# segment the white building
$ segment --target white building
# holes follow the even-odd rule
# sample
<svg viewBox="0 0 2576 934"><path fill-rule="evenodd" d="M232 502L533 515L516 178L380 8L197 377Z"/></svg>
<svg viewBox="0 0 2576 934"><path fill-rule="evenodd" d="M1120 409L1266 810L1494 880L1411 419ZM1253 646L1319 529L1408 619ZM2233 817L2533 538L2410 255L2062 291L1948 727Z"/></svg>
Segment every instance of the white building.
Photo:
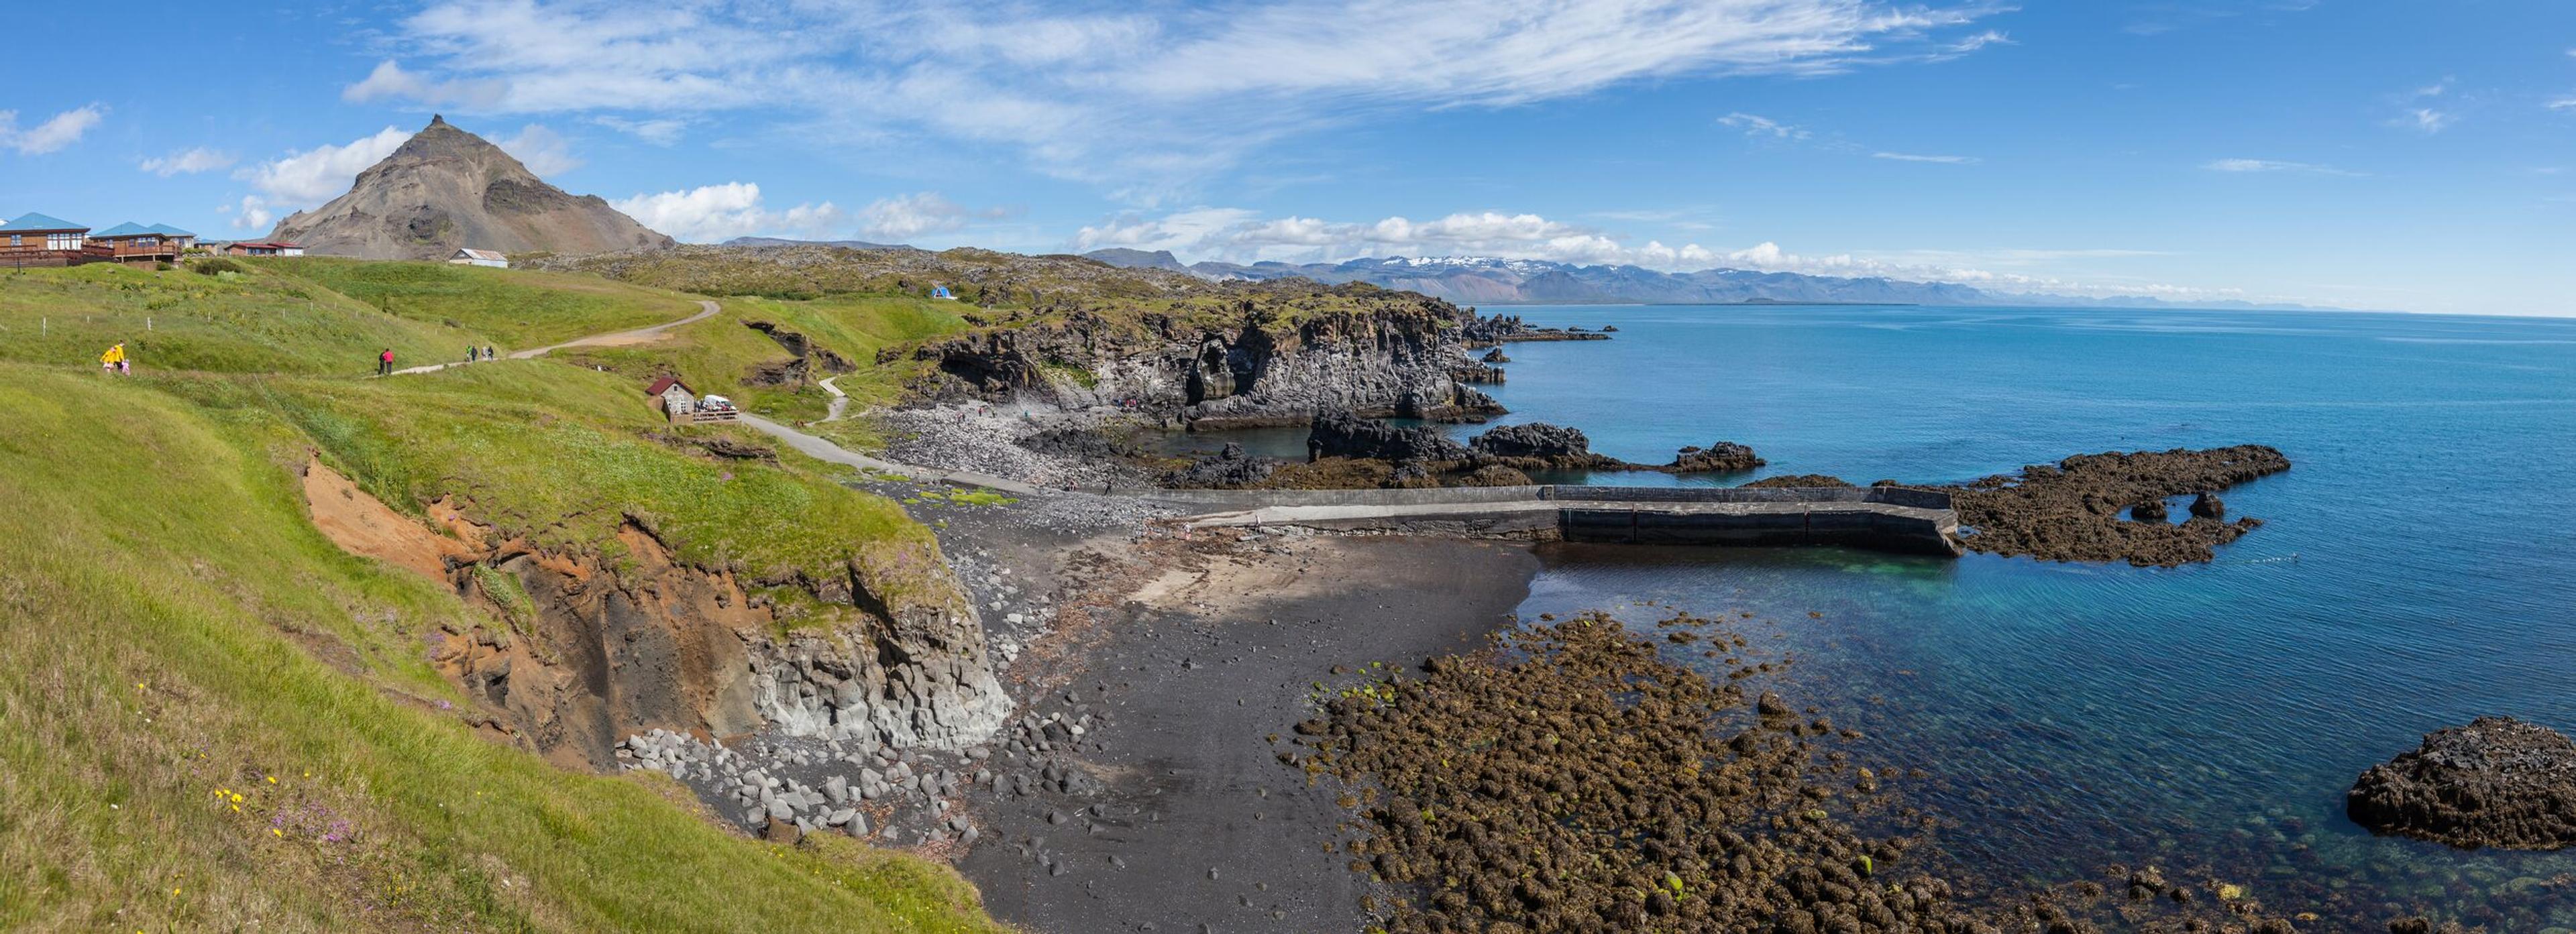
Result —
<svg viewBox="0 0 2576 934"><path fill-rule="evenodd" d="M508 268L509 262L501 252L469 248L460 248L446 261L452 264L483 266L497 268Z"/></svg>

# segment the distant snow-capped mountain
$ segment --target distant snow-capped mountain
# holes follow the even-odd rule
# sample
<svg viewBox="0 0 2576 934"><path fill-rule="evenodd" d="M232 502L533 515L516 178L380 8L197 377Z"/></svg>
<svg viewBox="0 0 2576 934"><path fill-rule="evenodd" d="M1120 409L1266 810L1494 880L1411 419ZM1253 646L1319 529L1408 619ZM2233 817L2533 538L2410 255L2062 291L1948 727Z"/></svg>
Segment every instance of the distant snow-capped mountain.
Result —
<svg viewBox="0 0 2576 934"><path fill-rule="evenodd" d="M2009 305L2305 309L2297 305L2259 305L2236 301L2176 303L2145 296L2086 297L1989 291L1963 285L1872 277L1838 277L1731 269L1672 273L1628 265L1584 266L1550 261L1466 256L1434 257L1373 257L1326 264L1181 262L1171 252L1107 248L1082 255L1113 265L1182 271L1212 280L1261 280L1299 276L1330 284L1363 281L1383 287L1413 291L1463 304L1651 304L1808 303L1952 305Z"/></svg>

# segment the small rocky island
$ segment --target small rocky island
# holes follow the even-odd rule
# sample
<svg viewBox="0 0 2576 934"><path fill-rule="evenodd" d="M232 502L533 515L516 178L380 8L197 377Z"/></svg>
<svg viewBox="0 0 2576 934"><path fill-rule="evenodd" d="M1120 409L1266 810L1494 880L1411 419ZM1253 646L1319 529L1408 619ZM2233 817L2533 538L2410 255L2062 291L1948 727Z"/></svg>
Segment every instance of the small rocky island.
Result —
<svg viewBox="0 0 2576 934"><path fill-rule="evenodd" d="M2503 716L2490 716L2428 734L2419 748L2364 771L2347 795L2347 814L2377 834L2405 836L2465 848L2492 847L2508 849L2553 850L2576 845L2576 741L2548 727Z"/></svg>

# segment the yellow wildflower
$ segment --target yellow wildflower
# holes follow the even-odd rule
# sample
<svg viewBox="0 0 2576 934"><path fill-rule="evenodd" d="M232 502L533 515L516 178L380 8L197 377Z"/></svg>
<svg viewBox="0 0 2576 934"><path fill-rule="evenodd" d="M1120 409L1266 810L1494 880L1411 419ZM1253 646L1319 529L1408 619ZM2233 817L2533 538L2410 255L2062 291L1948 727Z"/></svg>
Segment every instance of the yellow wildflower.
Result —
<svg viewBox="0 0 2576 934"><path fill-rule="evenodd" d="M277 780L274 775L269 775L266 780L271 784L276 784Z"/></svg>
<svg viewBox="0 0 2576 934"><path fill-rule="evenodd" d="M282 830L277 828L272 828L272 835L278 837L282 837Z"/></svg>

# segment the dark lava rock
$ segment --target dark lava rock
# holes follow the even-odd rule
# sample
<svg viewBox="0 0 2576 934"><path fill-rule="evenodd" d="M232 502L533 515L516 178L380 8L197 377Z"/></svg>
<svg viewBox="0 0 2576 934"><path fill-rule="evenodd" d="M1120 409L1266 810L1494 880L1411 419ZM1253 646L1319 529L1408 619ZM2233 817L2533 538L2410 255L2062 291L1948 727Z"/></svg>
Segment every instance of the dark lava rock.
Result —
<svg viewBox="0 0 2576 934"><path fill-rule="evenodd" d="M1505 355L1500 347L1496 347L1489 350L1479 358L1481 362L1488 364L1499 364L1511 362L1509 357Z"/></svg>
<svg viewBox="0 0 2576 934"><path fill-rule="evenodd" d="M2364 771L2347 796L2347 810L2352 819L2377 833L2399 835L2467 848L2488 846L2511 849L2552 850L2576 844L2576 742L2550 728L2506 717L2482 717L2467 725L2442 729L2427 735L2419 748Z"/></svg>
<svg viewBox="0 0 2576 934"><path fill-rule="evenodd" d="M1467 450L1434 428L1400 428L1344 412L1320 416L1314 420L1308 442L1310 456L1373 459L1393 461L1453 461L1467 458Z"/></svg>
<svg viewBox="0 0 2576 934"><path fill-rule="evenodd" d="M1669 469L1676 473L1725 472L1739 472L1751 470L1767 463L1749 446L1729 441L1719 441L1705 448L1694 446L1681 448Z"/></svg>
<svg viewBox="0 0 2576 934"><path fill-rule="evenodd" d="M1473 438L1471 445L1476 452L1500 457L1553 459L1566 458L1589 458L1588 437L1579 429L1534 422L1491 429Z"/></svg>
<svg viewBox="0 0 2576 934"><path fill-rule="evenodd" d="M1220 452L1200 458L1188 467L1166 474L1163 479L1164 485L1177 488L1235 488L1255 485L1267 479L1276 467L1273 461L1248 455L1239 443L1227 443Z"/></svg>
<svg viewBox="0 0 2576 934"><path fill-rule="evenodd" d="M2195 517L2215 520L2224 518L2226 510L2223 500L2211 493L2204 492L2197 495L2189 506L2189 514Z"/></svg>
<svg viewBox="0 0 2576 934"><path fill-rule="evenodd" d="M2128 511L2132 521L2161 523L2168 521L2169 515L2167 504L2161 499L2150 499L2132 505Z"/></svg>

